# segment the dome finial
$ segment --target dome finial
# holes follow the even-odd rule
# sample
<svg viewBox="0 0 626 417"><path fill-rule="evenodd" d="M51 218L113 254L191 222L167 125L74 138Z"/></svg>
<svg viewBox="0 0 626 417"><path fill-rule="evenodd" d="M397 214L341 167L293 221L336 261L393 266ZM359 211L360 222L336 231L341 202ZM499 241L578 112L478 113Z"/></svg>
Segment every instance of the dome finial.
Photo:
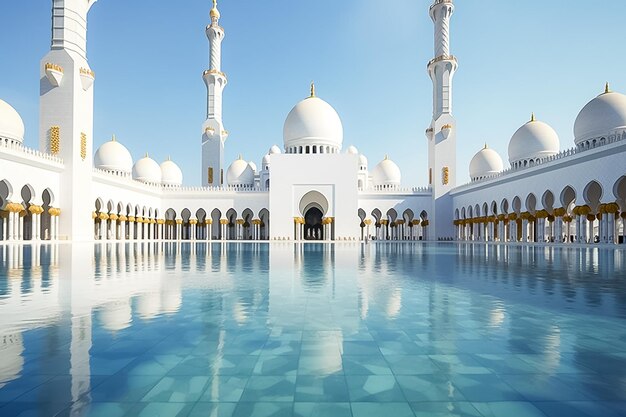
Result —
<svg viewBox="0 0 626 417"><path fill-rule="evenodd" d="M116 135L114 134L113 133L111 141L114 142L116 142Z"/></svg>
<svg viewBox="0 0 626 417"><path fill-rule="evenodd" d="M531 116L530 122L535 122L536 120L536 118L534 112L533 113L532 111Z"/></svg>
<svg viewBox="0 0 626 417"><path fill-rule="evenodd" d="M213 0L213 7L210 12L210 16L211 18L216 20L220 18L220 13L218 9L217 8L217 0Z"/></svg>
<svg viewBox="0 0 626 417"><path fill-rule="evenodd" d="M169 155L168 154L167 161L171 161L171 156Z"/></svg>
<svg viewBox="0 0 626 417"><path fill-rule="evenodd" d="M609 82L607 81L605 85L605 89L604 93L606 94L611 92Z"/></svg>
<svg viewBox="0 0 626 417"><path fill-rule="evenodd" d="M239 154L238 160L243 160L242 154Z"/></svg>
<svg viewBox="0 0 626 417"><path fill-rule="evenodd" d="M488 146L486 142L484 144L484 148L482 149L488 149Z"/></svg>
<svg viewBox="0 0 626 417"><path fill-rule="evenodd" d="M388 159L388 154L385 154L384 160L388 160L389 158Z"/></svg>
<svg viewBox="0 0 626 417"><path fill-rule="evenodd" d="M310 90L310 96L311 98L316 97L316 94L314 81L311 81Z"/></svg>
<svg viewBox="0 0 626 417"><path fill-rule="evenodd" d="M145 158L149 158L149 153L147 152L146 151Z"/></svg>

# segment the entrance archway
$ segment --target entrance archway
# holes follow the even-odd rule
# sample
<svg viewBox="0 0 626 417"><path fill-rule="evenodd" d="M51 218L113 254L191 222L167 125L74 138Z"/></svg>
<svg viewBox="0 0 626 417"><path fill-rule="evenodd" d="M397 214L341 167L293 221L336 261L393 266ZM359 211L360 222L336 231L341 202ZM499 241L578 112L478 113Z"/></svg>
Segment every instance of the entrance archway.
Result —
<svg viewBox="0 0 626 417"><path fill-rule="evenodd" d="M305 240L323 240L324 238L322 221L323 215L322 211L316 206L311 206L306 212L304 217L305 219L304 231L305 235L304 236Z"/></svg>

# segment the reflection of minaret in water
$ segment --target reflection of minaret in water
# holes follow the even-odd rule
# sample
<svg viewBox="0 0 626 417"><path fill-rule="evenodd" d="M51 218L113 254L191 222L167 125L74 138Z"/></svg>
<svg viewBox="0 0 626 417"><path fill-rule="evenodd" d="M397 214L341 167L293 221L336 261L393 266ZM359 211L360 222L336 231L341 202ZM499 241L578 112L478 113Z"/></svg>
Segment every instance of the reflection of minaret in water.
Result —
<svg viewBox="0 0 626 417"><path fill-rule="evenodd" d="M433 200L433 206L429 214L432 226L429 239L450 238L454 236L453 222L449 219L453 218L452 200L449 194L456 184L456 122L452 114L452 80L457 67L457 60L450 52L450 19L454 11L454 5L452 0L437 0L430 8L430 15L435 27L435 41L434 48L435 56L428 64L428 71L433 83L433 109L432 122L426 132L428 143L429 184L432 188Z"/></svg>
<svg viewBox="0 0 626 417"><path fill-rule="evenodd" d="M217 8L217 0L213 0L213 7L210 12L211 24L205 29L210 45L210 68L204 72L203 76L207 89L207 113L206 120L203 125L202 148L202 185L207 186L223 186L224 150L224 144L227 138L228 134L223 125L222 118L222 96L223 90L227 83L227 77L221 70L221 46L224 36L224 29L219 26L220 13Z"/></svg>

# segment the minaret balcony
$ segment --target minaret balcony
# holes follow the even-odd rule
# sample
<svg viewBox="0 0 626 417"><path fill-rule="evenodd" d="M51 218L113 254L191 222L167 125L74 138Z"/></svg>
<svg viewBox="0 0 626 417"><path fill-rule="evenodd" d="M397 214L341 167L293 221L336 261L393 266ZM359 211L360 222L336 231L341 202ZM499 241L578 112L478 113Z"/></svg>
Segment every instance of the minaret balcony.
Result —
<svg viewBox="0 0 626 417"><path fill-rule="evenodd" d="M95 73L91 69L82 67L79 69L79 73L83 90L86 91L93 85L95 78Z"/></svg>
<svg viewBox="0 0 626 417"><path fill-rule="evenodd" d="M45 63L45 73L46 77L52 86L58 87L61 83L64 73L63 68L59 65L54 64L50 63Z"/></svg>
<svg viewBox="0 0 626 417"><path fill-rule="evenodd" d="M457 58L453 55L441 55L429 61L428 66L430 66L438 62L446 61L451 62L455 62L453 63L457 64Z"/></svg>

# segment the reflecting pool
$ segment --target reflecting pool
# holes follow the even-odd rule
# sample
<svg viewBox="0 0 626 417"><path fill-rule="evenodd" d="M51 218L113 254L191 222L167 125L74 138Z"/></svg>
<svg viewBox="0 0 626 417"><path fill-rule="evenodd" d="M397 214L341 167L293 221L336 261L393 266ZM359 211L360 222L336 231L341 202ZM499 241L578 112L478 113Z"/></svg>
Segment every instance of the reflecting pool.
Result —
<svg viewBox="0 0 626 417"><path fill-rule="evenodd" d="M369 243L322 244L188 243L157 243L26 245L0 246L0 416L275 416L340 417L384 416L618 417L626 415L626 251L622 249L537 247L474 244Z"/></svg>

